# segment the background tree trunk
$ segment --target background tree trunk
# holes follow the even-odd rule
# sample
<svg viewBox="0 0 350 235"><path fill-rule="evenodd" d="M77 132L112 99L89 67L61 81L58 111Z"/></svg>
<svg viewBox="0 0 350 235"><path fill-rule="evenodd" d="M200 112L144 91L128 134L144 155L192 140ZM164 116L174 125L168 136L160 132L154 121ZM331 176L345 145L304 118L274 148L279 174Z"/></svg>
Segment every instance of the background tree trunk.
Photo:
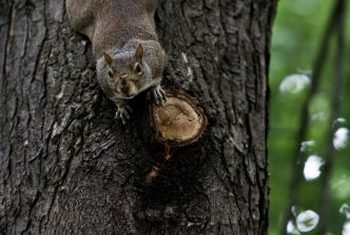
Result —
<svg viewBox="0 0 350 235"><path fill-rule="evenodd" d="M115 107L102 93L97 82L90 42L70 28L65 13L64 0L1 0L0 25L0 211L0 233L5 234L197 234L266 234L268 190L266 151L267 113L267 78L271 24L277 1L261 0L216 0L161 0L156 15L159 38L168 55L165 85L169 87L182 87L203 107L208 119L207 129L199 141L186 147L174 149L171 160L165 165L156 179L150 185L144 184L144 178L150 167L160 162L164 154L164 148L154 141L149 123L147 103L144 95L138 96L132 104L134 115L127 126L122 126L113 119Z"/></svg>

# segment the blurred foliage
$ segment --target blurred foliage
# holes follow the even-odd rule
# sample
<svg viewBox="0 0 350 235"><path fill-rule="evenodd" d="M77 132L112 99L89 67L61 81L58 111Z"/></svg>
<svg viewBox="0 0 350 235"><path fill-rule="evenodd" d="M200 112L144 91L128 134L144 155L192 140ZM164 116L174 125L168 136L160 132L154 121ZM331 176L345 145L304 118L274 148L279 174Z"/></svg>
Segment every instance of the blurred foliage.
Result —
<svg viewBox="0 0 350 235"><path fill-rule="evenodd" d="M295 74L304 74L308 76L312 74L312 68L327 21L333 8L334 0L280 0L273 30L269 85L271 90L270 99L270 115L269 150L270 194L269 235L280 235L283 218L289 198L289 188L295 149L302 144L296 142L302 103L308 91L307 86L302 90L295 92L281 91L281 84L287 76ZM332 42L322 77L322 82L318 93L311 103L309 110L311 119L307 140L314 140L314 145L309 148L307 153L324 157L326 142L325 134L327 133L332 83L332 77L334 62L334 47L335 42L333 37ZM349 141L345 148L336 151L331 180L331 188L332 192L330 218L332 218L329 234L342 234L343 226L346 221L345 215L339 212L341 206L345 203L350 205L350 145ZM298 211L312 210L318 212L320 204L320 189L321 185L319 178L309 181L303 180L302 184L297 187L298 198L295 207ZM350 43L350 30L346 29L346 71L343 88L343 101L341 105L341 117L346 119L336 123L338 127L350 128L350 65L349 61ZM350 13L345 20L348 29L350 25ZM315 234L315 230L308 232L299 234ZM304 165L304 161L297 163Z"/></svg>

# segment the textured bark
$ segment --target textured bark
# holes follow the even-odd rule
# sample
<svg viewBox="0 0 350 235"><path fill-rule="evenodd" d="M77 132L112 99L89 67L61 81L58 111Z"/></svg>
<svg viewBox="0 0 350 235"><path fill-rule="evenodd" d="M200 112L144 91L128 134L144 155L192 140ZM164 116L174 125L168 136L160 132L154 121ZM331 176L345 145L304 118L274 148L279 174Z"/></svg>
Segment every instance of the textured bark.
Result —
<svg viewBox="0 0 350 235"><path fill-rule="evenodd" d="M115 107L102 93L95 77L95 62L91 52L91 44L83 37L72 30L67 21L63 0L0 0L0 90L0 233L5 234L252 234L266 234L268 189L266 147L267 117L267 78L271 24L276 5L276 1L262 0L161 0L156 15L159 38L168 55L165 84L169 87L181 87L197 100L204 110L208 119L208 126L203 136L194 144L173 150L171 160L165 164L157 178L149 185L144 184L144 178L151 166L159 163L164 155L164 148L153 140L148 117L147 102L143 94L132 102L134 115L127 126L122 126L113 119Z"/></svg>

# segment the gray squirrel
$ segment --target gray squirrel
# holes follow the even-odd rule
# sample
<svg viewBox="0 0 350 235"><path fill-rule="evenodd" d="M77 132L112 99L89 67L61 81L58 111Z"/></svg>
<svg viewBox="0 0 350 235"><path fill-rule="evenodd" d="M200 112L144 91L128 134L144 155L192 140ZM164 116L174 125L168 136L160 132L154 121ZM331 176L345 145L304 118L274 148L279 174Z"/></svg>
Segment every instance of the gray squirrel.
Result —
<svg viewBox="0 0 350 235"><path fill-rule="evenodd" d="M103 91L109 99L113 101L117 107L116 117L125 124L130 117L131 108L127 105L127 101L133 98L141 92L151 88L153 93L155 103L159 105L165 103L165 92L160 86L162 79L165 62L165 53L160 44L155 30L154 15L157 4L157 0L66 0L66 6L67 14L71 25L74 29L88 37L92 43L93 52L97 59L96 66L98 80Z"/></svg>

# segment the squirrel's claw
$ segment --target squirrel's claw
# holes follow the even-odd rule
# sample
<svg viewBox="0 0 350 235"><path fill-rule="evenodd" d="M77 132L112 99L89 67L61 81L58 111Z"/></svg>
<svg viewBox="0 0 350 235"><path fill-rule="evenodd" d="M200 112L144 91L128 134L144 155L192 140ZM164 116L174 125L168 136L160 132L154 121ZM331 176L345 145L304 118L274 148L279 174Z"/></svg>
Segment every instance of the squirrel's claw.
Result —
<svg viewBox="0 0 350 235"><path fill-rule="evenodd" d="M121 122L125 125L128 119L130 119L130 114L132 111L132 110L129 106L124 104L122 105L119 104L117 108L116 115L115 113L115 117L117 120L121 120Z"/></svg>
<svg viewBox="0 0 350 235"><path fill-rule="evenodd" d="M157 85L153 90L153 96L156 104L159 105L163 105L166 101L166 94L164 90L162 89L160 85Z"/></svg>

